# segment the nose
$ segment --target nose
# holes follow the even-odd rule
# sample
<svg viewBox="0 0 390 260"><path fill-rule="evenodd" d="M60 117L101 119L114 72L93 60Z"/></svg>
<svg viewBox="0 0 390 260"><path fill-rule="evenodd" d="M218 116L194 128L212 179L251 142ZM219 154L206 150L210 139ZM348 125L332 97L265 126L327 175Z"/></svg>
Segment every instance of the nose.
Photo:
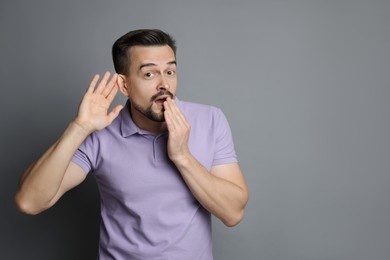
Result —
<svg viewBox="0 0 390 260"><path fill-rule="evenodd" d="M166 76L161 75L160 79L161 79L157 87L158 90L169 90L170 87L168 82L166 78L164 77Z"/></svg>

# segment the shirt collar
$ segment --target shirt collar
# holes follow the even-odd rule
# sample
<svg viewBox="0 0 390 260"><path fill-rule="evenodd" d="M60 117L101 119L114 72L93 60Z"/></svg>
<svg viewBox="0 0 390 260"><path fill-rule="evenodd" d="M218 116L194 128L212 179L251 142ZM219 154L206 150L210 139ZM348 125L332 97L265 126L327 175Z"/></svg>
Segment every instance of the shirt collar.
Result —
<svg viewBox="0 0 390 260"><path fill-rule="evenodd" d="M127 101L124 108L122 109L121 114L121 131L122 137L127 137L137 133L141 130L137 127L132 119L130 112L130 103L128 99Z"/></svg>

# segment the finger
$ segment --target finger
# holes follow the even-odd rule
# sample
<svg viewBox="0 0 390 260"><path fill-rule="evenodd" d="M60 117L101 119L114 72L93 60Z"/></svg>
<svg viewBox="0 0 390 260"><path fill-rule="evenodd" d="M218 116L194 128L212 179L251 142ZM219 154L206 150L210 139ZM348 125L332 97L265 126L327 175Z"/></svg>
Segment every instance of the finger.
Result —
<svg viewBox="0 0 390 260"><path fill-rule="evenodd" d="M174 117L172 109L167 100L163 103L164 105L164 115L165 121L167 125L168 131L172 132L173 131L175 130L177 126L176 127L177 123L174 121L176 121Z"/></svg>
<svg viewBox="0 0 390 260"><path fill-rule="evenodd" d="M167 118L168 116L172 125L176 119L175 118L174 112L171 105L169 101L169 98L167 98L167 99L163 104L165 111L163 112L166 112L167 116Z"/></svg>
<svg viewBox="0 0 390 260"><path fill-rule="evenodd" d="M118 75L116 74L117 73L113 74L110 80L104 88L103 93L102 91L102 95L105 97L108 97L113 88L116 84L117 83L117 79Z"/></svg>
<svg viewBox="0 0 390 260"><path fill-rule="evenodd" d="M111 89L109 93L106 98L110 103L113 101L119 89L119 88L118 84L114 84L114 85Z"/></svg>
<svg viewBox="0 0 390 260"><path fill-rule="evenodd" d="M110 72L106 71L102 79L99 84L95 90L95 93L99 93L98 94L102 93L104 89L107 84L107 82L110 76Z"/></svg>
<svg viewBox="0 0 390 260"><path fill-rule="evenodd" d="M87 90L87 93L92 94L95 88L96 84L97 83L100 76L97 74L95 74Z"/></svg>
<svg viewBox="0 0 390 260"><path fill-rule="evenodd" d="M179 121L180 120L183 123L187 123L186 119L184 115L180 109L177 105L174 99L171 99L170 102L171 102L171 106L172 110L177 117Z"/></svg>
<svg viewBox="0 0 390 260"><path fill-rule="evenodd" d="M174 122L172 118L172 113L170 111L166 110L164 112L164 116L165 120L168 130L168 132L172 133L173 131L174 133L175 127Z"/></svg>
<svg viewBox="0 0 390 260"><path fill-rule="evenodd" d="M169 96L164 103L164 107L165 109L170 111L173 117L174 115L175 117L175 112L173 106L172 100Z"/></svg>
<svg viewBox="0 0 390 260"><path fill-rule="evenodd" d="M172 110L172 106L170 109L166 110L164 116L165 116L165 120L169 131L172 132L180 132L185 129L182 127L186 127L186 123L185 125L178 116Z"/></svg>
<svg viewBox="0 0 390 260"><path fill-rule="evenodd" d="M108 114L108 118L110 123L110 125L112 121L118 116L120 111L122 110L123 106L124 105L118 105Z"/></svg>
<svg viewBox="0 0 390 260"><path fill-rule="evenodd" d="M187 126L187 122L183 114L176 104L174 100L169 98L167 100L167 106L170 111L171 111L172 115L172 119L173 119L175 124Z"/></svg>

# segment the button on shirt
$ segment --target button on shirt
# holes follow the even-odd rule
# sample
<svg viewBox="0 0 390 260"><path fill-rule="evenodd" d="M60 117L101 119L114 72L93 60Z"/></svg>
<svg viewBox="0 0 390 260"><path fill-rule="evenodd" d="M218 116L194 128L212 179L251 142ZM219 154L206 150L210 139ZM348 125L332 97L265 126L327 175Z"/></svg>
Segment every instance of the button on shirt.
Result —
<svg viewBox="0 0 390 260"><path fill-rule="evenodd" d="M167 151L168 130L156 136L140 129L132 121L129 102L125 106L111 125L102 130L92 133L83 143L73 157L72 161L78 165L86 172L90 172L95 176L101 197L101 219L99 254L99 259L181 259L197 259L208 260L212 259L211 223L210 213L201 206L191 193L172 161L168 158ZM185 116L191 127L189 142L189 148L193 156L209 171L213 165L233 163L237 162L230 129L227 121L221 110L215 107L180 101L176 97L176 103Z"/></svg>

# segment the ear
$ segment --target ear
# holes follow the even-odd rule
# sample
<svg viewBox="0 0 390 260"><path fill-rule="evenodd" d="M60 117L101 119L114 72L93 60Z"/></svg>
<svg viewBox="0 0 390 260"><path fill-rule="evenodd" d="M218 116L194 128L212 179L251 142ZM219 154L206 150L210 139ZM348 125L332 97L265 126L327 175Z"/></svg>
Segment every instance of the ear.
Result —
<svg viewBox="0 0 390 260"><path fill-rule="evenodd" d="M129 90L128 88L129 86L126 76L122 74L118 74L117 83L119 87L119 89L124 96L128 96Z"/></svg>

